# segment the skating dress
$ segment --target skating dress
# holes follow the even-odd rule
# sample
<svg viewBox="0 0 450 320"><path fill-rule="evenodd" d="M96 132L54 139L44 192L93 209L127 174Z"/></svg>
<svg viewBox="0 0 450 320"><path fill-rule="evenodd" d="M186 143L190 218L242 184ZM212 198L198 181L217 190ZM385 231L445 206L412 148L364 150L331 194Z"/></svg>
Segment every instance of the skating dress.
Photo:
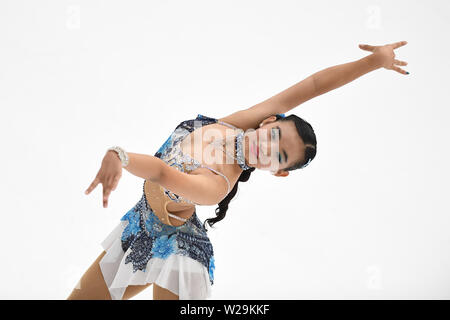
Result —
<svg viewBox="0 0 450 320"><path fill-rule="evenodd" d="M101 271L113 300L121 300L128 285L141 285L149 283L155 283L179 296L180 300L191 299L208 299L211 295L211 287L214 282L214 273L215 269L213 247L202 223L199 219L195 209L190 219L183 219L174 215L178 219L186 222L180 226L173 226L162 222L152 209L146 198L144 180L143 193L139 201L121 218L119 223L101 244L106 253L100 262ZM198 114L196 118L191 120L186 120L178 124L170 136L154 155L168 164L183 172L189 172L199 167L205 167L224 177L228 184L228 193L232 187L227 177L221 173L200 163L196 160L182 153L179 145L183 139L196 128L215 123L223 124L235 129L236 127L218 120ZM164 188L164 193L174 201L194 204L198 204L173 193Z"/></svg>

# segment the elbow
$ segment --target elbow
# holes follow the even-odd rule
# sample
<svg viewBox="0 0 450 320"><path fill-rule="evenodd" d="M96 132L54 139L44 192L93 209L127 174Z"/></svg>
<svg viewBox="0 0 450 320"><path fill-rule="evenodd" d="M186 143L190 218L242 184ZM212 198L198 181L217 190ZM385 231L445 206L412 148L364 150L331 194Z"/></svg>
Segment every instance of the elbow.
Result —
<svg viewBox="0 0 450 320"><path fill-rule="evenodd" d="M154 182L160 184L164 180L165 172L165 168L163 160L157 157L153 157L154 161L152 165L151 172L150 176L146 178L152 182Z"/></svg>

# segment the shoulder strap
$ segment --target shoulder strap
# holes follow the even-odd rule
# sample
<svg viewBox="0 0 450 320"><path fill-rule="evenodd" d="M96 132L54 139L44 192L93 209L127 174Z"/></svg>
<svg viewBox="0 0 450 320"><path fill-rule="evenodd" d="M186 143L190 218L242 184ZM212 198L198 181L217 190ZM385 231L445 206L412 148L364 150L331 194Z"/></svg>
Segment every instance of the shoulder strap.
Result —
<svg viewBox="0 0 450 320"><path fill-rule="evenodd" d="M201 163L201 167L203 167L209 169L219 175L220 175L225 178L226 181L228 185L228 189L227 194L230 192L231 186L231 185L228 178L225 175L218 171L214 169L209 167L202 164Z"/></svg>
<svg viewBox="0 0 450 320"><path fill-rule="evenodd" d="M167 214L169 214L167 215L178 220L186 222L188 219L182 218L178 216L168 212Z"/></svg>
<svg viewBox="0 0 450 320"><path fill-rule="evenodd" d="M220 124L227 126L234 129L238 129L238 128L232 125L222 121L218 120L217 122Z"/></svg>

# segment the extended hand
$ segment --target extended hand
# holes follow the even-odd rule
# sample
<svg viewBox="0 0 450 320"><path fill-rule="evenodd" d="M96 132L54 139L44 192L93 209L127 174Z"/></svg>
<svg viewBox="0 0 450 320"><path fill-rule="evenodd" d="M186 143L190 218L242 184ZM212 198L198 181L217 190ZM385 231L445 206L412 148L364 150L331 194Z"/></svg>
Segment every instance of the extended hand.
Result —
<svg viewBox="0 0 450 320"><path fill-rule="evenodd" d="M396 49L407 44L407 41L401 41L395 43L389 44L382 46L373 46L365 44L360 44L359 47L363 50L369 51L373 53L379 60L380 66L390 70L394 70L400 73L405 74L410 74L397 66L406 66L407 62L395 59L394 49Z"/></svg>
<svg viewBox="0 0 450 320"><path fill-rule="evenodd" d="M121 177L122 173L122 164L120 159L114 151L108 151L104 157L102 163L101 167L94 180L85 192L86 195L90 193L101 182L103 186L103 207L106 208L108 204L108 198L111 192L115 190Z"/></svg>

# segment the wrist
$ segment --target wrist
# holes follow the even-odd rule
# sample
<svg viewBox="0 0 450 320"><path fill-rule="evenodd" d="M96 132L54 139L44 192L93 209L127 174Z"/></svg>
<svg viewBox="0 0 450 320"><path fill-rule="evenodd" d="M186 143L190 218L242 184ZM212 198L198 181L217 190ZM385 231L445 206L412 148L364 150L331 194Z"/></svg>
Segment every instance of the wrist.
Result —
<svg viewBox="0 0 450 320"><path fill-rule="evenodd" d="M109 161L117 162L121 163L120 157L119 157L118 153L112 150L108 150L105 155L105 158Z"/></svg>
<svg viewBox="0 0 450 320"><path fill-rule="evenodd" d="M368 56L364 57L367 59L368 63L373 70L375 70L381 68L383 64L382 57L377 54L373 53Z"/></svg>
<svg viewBox="0 0 450 320"><path fill-rule="evenodd" d="M120 157L119 157L118 153L112 150L107 150L106 154L107 156L112 158L117 159L120 161Z"/></svg>
<svg viewBox="0 0 450 320"><path fill-rule="evenodd" d="M129 158L127 152L120 147L118 146L113 146L115 147L108 148L107 152L114 153L115 153L117 158L118 158L122 165L122 167L124 167L128 166L129 160Z"/></svg>

